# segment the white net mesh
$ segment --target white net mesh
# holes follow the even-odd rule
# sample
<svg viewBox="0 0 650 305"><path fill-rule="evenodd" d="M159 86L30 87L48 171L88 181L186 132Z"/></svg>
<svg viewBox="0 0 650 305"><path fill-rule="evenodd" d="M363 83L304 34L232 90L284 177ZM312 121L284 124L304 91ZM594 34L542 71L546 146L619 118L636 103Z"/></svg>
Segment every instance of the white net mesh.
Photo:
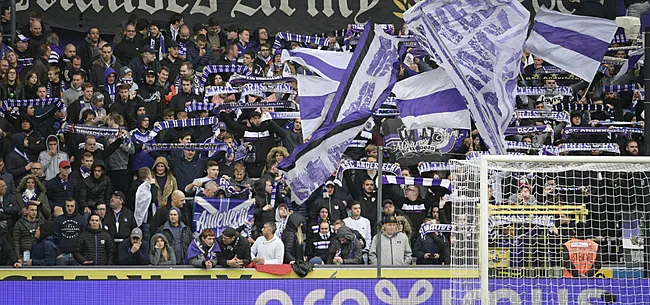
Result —
<svg viewBox="0 0 650 305"><path fill-rule="evenodd" d="M644 230L650 218L650 163L639 162L633 163L617 162L617 158L611 158L611 162L591 163L587 156L574 162L536 162L534 158L523 162L488 162L489 208L488 227L488 267L480 266L479 237L480 168L479 161L451 161L451 177L454 187L451 205L455 228L452 234L452 304L479 304L481 287L478 275L481 267L488 268L491 304L650 304L650 286L648 262L650 250L644 241Z"/></svg>

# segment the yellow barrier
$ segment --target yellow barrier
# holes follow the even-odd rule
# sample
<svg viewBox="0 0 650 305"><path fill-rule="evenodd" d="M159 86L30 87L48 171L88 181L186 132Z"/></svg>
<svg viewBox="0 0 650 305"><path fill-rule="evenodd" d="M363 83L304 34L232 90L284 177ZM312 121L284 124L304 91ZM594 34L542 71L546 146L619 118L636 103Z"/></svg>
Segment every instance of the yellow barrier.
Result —
<svg viewBox="0 0 650 305"><path fill-rule="evenodd" d="M117 269L59 268L38 269L34 268L10 269L0 269L0 280L183 280L234 279L300 279L294 272L286 275L280 276L259 272L254 269L213 269L209 270L192 268L181 268L164 269L148 268ZM372 268L316 268L305 278L316 279L371 279L376 278L376 269ZM409 268L390 269L382 269L382 277L394 279L403 278L421 279L451 278L451 269ZM478 270L465 270L463 277L478 277ZM458 271L454 276L459 277Z"/></svg>

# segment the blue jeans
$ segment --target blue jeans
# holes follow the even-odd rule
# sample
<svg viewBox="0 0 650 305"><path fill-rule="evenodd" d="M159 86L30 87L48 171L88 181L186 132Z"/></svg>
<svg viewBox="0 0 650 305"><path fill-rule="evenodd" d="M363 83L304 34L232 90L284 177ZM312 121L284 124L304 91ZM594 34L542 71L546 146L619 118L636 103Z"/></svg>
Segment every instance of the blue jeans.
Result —
<svg viewBox="0 0 650 305"><path fill-rule="evenodd" d="M319 257L316 256L316 257L311 258L309 261L313 263L315 265L322 265L324 264L323 260Z"/></svg>
<svg viewBox="0 0 650 305"><path fill-rule="evenodd" d="M80 264L74 259L74 258L72 253L62 253L61 256L56 259L56 265L76 266Z"/></svg>

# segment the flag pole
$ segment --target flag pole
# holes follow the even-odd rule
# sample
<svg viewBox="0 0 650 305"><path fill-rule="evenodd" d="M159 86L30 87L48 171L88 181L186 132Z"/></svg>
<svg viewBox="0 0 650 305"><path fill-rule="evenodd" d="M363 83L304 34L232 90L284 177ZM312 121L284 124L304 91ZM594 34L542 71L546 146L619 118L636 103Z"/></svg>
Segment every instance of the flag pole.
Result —
<svg viewBox="0 0 650 305"><path fill-rule="evenodd" d="M377 148L378 173L377 200L377 215L378 225L382 220L382 206L383 180L383 146L379 145ZM377 262L377 278L380 279L381 277L381 261L382 257L381 246L381 226L379 226L377 232L376 248Z"/></svg>
<svg viewBox="0 0 650 305"><path fill-rule="evenodd" d="M644 90L650 89L650 48L647 43L650 43L650 27L645 27L643 35L643 47L645 52L644 57L645 63L644 70ZM646 155L650 155L650 139L646 137L650 136L650 120L647 118L650 113L650 98L646 97L644 100L644 137L643 144ZM642 118L637 117L637 122Z"/></svg>

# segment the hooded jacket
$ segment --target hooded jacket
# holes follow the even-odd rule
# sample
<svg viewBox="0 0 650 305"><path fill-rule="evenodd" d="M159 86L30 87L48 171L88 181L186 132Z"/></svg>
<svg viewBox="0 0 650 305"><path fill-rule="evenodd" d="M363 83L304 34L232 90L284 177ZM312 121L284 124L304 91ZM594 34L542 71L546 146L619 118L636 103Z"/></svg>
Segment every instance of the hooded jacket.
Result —
<svg viewBox="0 0 650 305"><path fill-rule="evenodd" d="M54 219L52 226L54 241L58 245L60 253L73 253L76 241L82 232L86 230L86 220L82 215L76 212L72 216L64 212L64 214L59 216Z"/></svg>
<svg viewBox="0 0 650 305"><path fill-rule="evenodd" d="M115 244L110 234L100 227L99 229L89 229L81 234L77 240L75 245L74 256L78 263L82 264L86 261L93 261L92 265L113 265L115 261L115 255L116 253Z"/></svg>
<svg viewBox="0 0 650 305"><path fill-rule="evenodd" d="M289 263L293 261L304 261L303 257L304 253L303 246L304 248L304 241L299 243L299 239L303 237L297 235L302 235L301 230L297 230L304 226L304 219L301 215L293 213L289 216L287 222L286 227L282 235L282 241L285 247L284 256L284 262L285 264Z"/></svg>
<svg viewBox="0 0 650 305"><path fill-rule="evenodd" d="M80 189L79 198L80 210L83 210L87 207L94 207L97 202L101 202L108 203L112 193L112 184L106 173L105 163L101 160L96 160L91 167L91 173L89 177L83 180ZM99 178L95 178L93 171L96 167L102 168L102 173Z"/></svg>
<svg viewBox="0 0 650 305"><path fill-rule="evenodd" d="M20 132L13 135L11 139L12 144L14 148L7 156L5 161L6 167L6 171L14 176L14 181L19 181L26 175L31 171L24 169L31 160L25 151L23 141L25 137L25 133Z"/></svg>
<svg viewBox="0 0 650 305"><path fill-rule="evenodd" d="M52 236L52 225L49 223L44 223L40 225L40 238L36 239L33 246L30 254L31 256L33 266L51 266L55 265L58 252L57 246L55 245L53 236Z"/></svg>
<svg viewBox="0 0 650 305"><path fill-rule="evenodd" d="M446 265L450 264L450 242L443 234L429 233L430 234L420 235L416 238L413 248L413 256L417 257L417 264L420 265L439 265L444 262ZM424 256L427 252L431 254L430 258L425 259ZM434 258L434 254L438 254L439 258Z"/></svg>
<svg viewBox="0 0 650 305"><path fill-rule="evenodd" d="M101 56L93 62L90 71L89 80L98 86L104 82L106 74L105 73L107 69L111 68L115 71L119 71L122 66L121 61L114 56L116 55L112 55L109 63L106 63Z"/></svg>
<svg viewBox="0 0 650 305"><path fill-rule="evenodd" d="M43 140L43 137L40 132L36 131L35 128L34 121L29 117L21 117L19 120L19 125L22 120L28 120L30 124L29 130L21 130L26 136L28 140L28 145L24 147L24 150L27 154L31 160L37 160L40 152L45 150L46 146ZM18 128L20 131L20 126Z"/></svg>
<svg viewBox="0 0 650 305"><path fill-rule="evenodd" d="M40 153L38 159L41 163L44 169L45 176L45 180L49 180L55 177L59 172L58 164L62 161L69 161L68 155L63 151L59 140L57 136L53 135L49 135L46 139L46 145L51 138L55 139L57 144L57 151L54 156L50 155L47 146L45 150Z"/></svg>
<svg viewBox="0 0 650 305"><path fill-rule="evenodd" d="M362 253L362 243L357 238L351 229L345 226L341 226L336 234L337 238L330 245L328 252L327 260L324 262L327 264L333 264L334 257L338 256L343 259L343 264L363 264ZM345 243L341 244L338 238L345 238Z"/></svg>
<svg viewBox="0 0 650 305"><path fill-rule="evenodd" d="M149 262L152 265L176 265L176 256L174 251L165 235L161 233L156 233L151 239L150 245ZM166 249L168 259L164 261L164 258L162 254L162 250L155 247L158 238L162 238L164 242L164 249Z"/></svg>
<svg viewBox="0 0 650 305"><path fill-rule="evenodd" d="M83 94L83 86L78 87L80 88L75 88L71 84L64 92L62 96L63 101L67 108L70 104L71 104L79 99Z"/></svg>
<svg viewBox="0 0 650 305"><path fill-rule="evenodd" d="M116 96L118 95L117 86L118 79L116 70L110 67L105 69L103 78L103 82L101 84L97 84L101 93L105 96L105 107L115 102ZM111 74L115 74L115 79L113 84L108 84L108 78Z"/></svg>
<svg viewBox="0 0 650 305"><path fill-rule="evenodd" d="M158 202L159 206L164 206L168 204L170 198L173 191L178 189L178 185L175 177L171 172L167 159L164 157L157 157L151 169L154 176L156 175L156 166L161 163L166 167L165 173L166 177L164 186L159 185L157 178L155 183L158 188Z"/></svg>

